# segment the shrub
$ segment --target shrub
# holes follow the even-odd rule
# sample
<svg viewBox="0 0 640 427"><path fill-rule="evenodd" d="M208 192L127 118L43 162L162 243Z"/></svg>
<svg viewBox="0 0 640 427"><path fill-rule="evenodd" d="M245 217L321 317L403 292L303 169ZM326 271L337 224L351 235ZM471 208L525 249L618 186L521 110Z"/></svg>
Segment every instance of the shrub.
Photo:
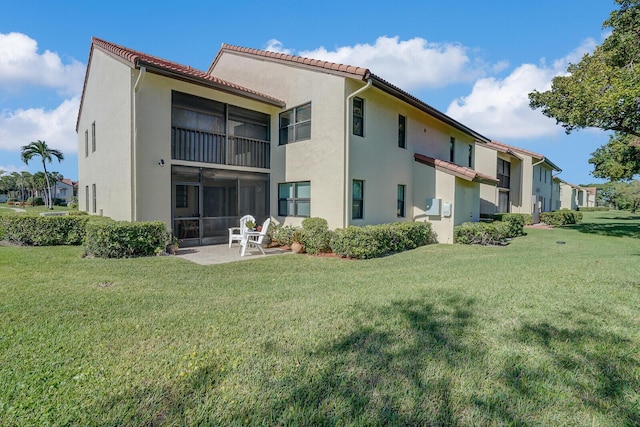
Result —
<svg viewBox="0 0 640 427"><path fill-rule="evenodd" d="M334 232L330 244L331 250L335 253L344 257L365 259L383 256L391 253L398 252L436 242L436 236L428 222L404 222L400 223L391 223L361 227L351 226L344 229L339 229Z"/></svg>
<svg viewBox="0 0 640 427"><path fill-rule="evenodd" d="M579 211L584 212L604 211L609 211L609 207L581 207L580 206Z"/></svg>
<svg viewBox="0 0 640 427"><path fill-rule="evenodd" d="M35 246L72 245L81 245L85 234L85 228L89 218L81 216L67 216L13 215L0 216L0 224L3 231L4 239L16 243Z"/></svg>
<svg viewBox="0 0 640 427"><path fill-rule="evenodd" d="M527 219L527 216L531 217L531 215L524 214L504 213L496 214L492 217L496 220L508 224L509 229L507 237L511 238L525 235L524 230L524 226Z"/></svg>
<svg viewBox="0 0 640 427"><path fill-rule="evenodd" d="M164 223L157 221L149 222L103 221L91 221L86 228L86 236L84 241L85 253L96 257L109 258L127 258L141 256L148 256L163 252L170 240L170 235L167 231Z"/></svg>
<svg viewBox="0 0 640 427"><path fill-rule="evenodd" d="M522 217L524 222L524 225L532 225L532 214L516 213L496 213L491 216L494 220L501 221L503 221L504 216L510 216L508 217L518 216Z"/></svg>
<svg viewBox="0 0 640 427"><path fill-rule="evenodd" d="M581 222L583 218L583 214L580 212L569 210L559 210L561 211L544 212L540 214L540 220L546 224L554 226L566 225L571 224L576 224L577 222Z"/></svg>
<svg viewBox="0 0 640 427"><path fill-rule="evenodd" d="M54 198L54 206L67 206L67 203L65 199L58 198Z"/></svg>
<svg viewBox="0 0 640 427"><path fill-rule="evenodd" d="M307 253L314 254L328 252L331 250L330 243L333 233L328 228L328 224L326 220L322 218L305 218L302 222L302 230L295 230L291 239L299 241Z"/></svg>
<svg viewBox="0 0 640 427"><path fill-rule="evenodd" d="M40 206L44 205L44 203L43 198L39 197L29 197L26 202L32 206Z"/></svg>
<svg viewBox="0 0 640 427"><path fill-rule="evenodd" d="M272 241L273 241L280 245L287 246L291 246L293 234L298 228L290 225L278 225L273 227L272 236Z"/></svg>
<svg viewBox="0 0 640 427"><path fill-rule="evenodd" d="M76 209L78 208L78 204L73 202L69 202L68 204L67 202L67 207L71 209Z"/></svg>
<svg viewBox="0 0 640 427"><path fill-rule="evenodd" d="M466 244L495 245L503 243L505 238L509 237L511 226L511 224L504 222L497 221L492 223L471 222L467 222L455 227L454 230L454 238L457 243Z"/></svg>

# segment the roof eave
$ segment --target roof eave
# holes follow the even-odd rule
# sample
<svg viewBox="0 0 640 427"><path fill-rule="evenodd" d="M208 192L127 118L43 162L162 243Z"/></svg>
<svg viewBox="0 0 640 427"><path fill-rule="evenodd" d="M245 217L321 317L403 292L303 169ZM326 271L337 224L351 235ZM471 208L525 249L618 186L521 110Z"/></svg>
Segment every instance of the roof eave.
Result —
<svg viewBox="0 0 640 427"><path fill-rule="evenodd" d="M165 68L141 59L137 59L135 65L138 69L143 66L150 72L186 82L215 89L224 92L276 106L282 108L287 105L284 101L261 96L256 94L217 83L213 81L192 76L189 76L182 73Z"/></svg>
<svg viewBox="0 0 640 427"><path fill-rule="evenodd" d="M373 82L373 86L405 102L443 122L472 137L478 142L489 143L491 140L450 117L440 111L407 93L373 74L371 74L366 78L371 78Z"/></svg>

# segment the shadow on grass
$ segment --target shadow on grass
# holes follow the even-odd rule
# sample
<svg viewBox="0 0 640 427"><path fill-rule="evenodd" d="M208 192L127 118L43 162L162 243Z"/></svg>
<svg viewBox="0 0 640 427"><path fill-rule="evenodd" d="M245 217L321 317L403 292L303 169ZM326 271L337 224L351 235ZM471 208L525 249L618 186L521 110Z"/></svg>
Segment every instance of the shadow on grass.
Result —
<svg viewBox="0 0 640 427"><path fill-rule="evenodd" d="M482 357L483 349L465 345L466 328L473 323L472 300L452 297L436 306L420 299L393 303L382 312L357 317L363 319L374 318L381 322L376 326L363 326L355 328L351 333L321 347L310 361L306 373L285 378L278 387L288 391L277 404L260 408L259 423L265 420L280 425L457 425L451 394L453 378L449 373L450 367L461 367ZM238 418L245 420L248 414L239 413ZM312 365L321 362L323 367L319 370Z"/></svg>
<svg viewBox="0 0 640 427"><path fill-rule="evenodd" d="M109 424L137 424L302 425L413 425L436 426L477 425L581 425L594 418L594 424L621 425L640 425L638 351L630 340L578 320L569 328L546 323L527 323L485 344L476 332L483 329L475 313L483 310L471 299L448 294L394 302L381 309L362 308L353 315L353 326L349 332L319 345L306 353L301 349L296 352L300 359L297 367L274 339L264 350L264 361L275 354L278 370L262 375L260 366L248 373L247 383L228 384L245 391L234 402L220 397L218 389L230 367L211 362L182 381L164 383L167 387L133 388L105 403L95 416L110 414ZM124 414L125 418L113 419L114 414Z"/></svg>
<svg viewBox="0 0 640 427"><path fill-rule="evenodd" d="M516 333L516 339L523 343L544 351L551 363L542 370L542 374L538 376L514 371L514 366L524 366L520 364L513 364L505 369L505 377L514 390L529 395L528 389L541 387L549 384L571 389L571 399L595 410L619 425L640 425L640 406L637 393L640 389L640 379L637 374L638 358L638 348L634 349L630 341L610 332L599 331L584 321L571 328L559 328L544 322L524 325ZM522 386L524 377L530 384L526 387Z"/></svg>
<svg viewBox="0 0 640 427"><path fill-rule="evenodd" d="M563 227L566 228L576 230L583 233L595 234L613 237L627 237L640 238L640 224L636 223L613 222L609 223L582 223ZM614 218L615 220L626 219L624 220L637 219L639 218L634 217L632 218Z"/></svg>

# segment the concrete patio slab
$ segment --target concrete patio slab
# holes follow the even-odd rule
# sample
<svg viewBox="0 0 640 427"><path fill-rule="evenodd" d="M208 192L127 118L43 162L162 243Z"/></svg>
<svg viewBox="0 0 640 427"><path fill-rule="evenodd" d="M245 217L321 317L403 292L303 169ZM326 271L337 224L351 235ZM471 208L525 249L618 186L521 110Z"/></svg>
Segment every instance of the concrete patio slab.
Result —
<svg viewBox="0 0 640 427"><path fill-rule="evenodd" d="M270 256L287 254L291 254L291 251L275 248L264 248L266 255L263 255L258 249L252 248L247 250L244 257L240 255L240 250L239 245L233 245L230 249L227 244L221 244L219 245L211 245L182 248L178 249L176 256L201 265L210 265L264 258L266 256Z"/></svg>

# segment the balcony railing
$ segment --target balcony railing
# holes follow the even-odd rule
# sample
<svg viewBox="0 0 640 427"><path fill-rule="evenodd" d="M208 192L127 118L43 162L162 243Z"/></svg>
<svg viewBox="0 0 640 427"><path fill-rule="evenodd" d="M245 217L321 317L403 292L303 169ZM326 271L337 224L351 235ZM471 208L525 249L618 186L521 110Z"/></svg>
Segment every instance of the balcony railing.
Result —
<svg viewBox="0 0 640 427"><path fill-rule="evenodd" d="M270 142L246 138L235 137L231 136L227 137L223 134L212 133L176 127L172 127L171 141L172 159L217 164L252 167L269 169L270 165Z"/></svg>

